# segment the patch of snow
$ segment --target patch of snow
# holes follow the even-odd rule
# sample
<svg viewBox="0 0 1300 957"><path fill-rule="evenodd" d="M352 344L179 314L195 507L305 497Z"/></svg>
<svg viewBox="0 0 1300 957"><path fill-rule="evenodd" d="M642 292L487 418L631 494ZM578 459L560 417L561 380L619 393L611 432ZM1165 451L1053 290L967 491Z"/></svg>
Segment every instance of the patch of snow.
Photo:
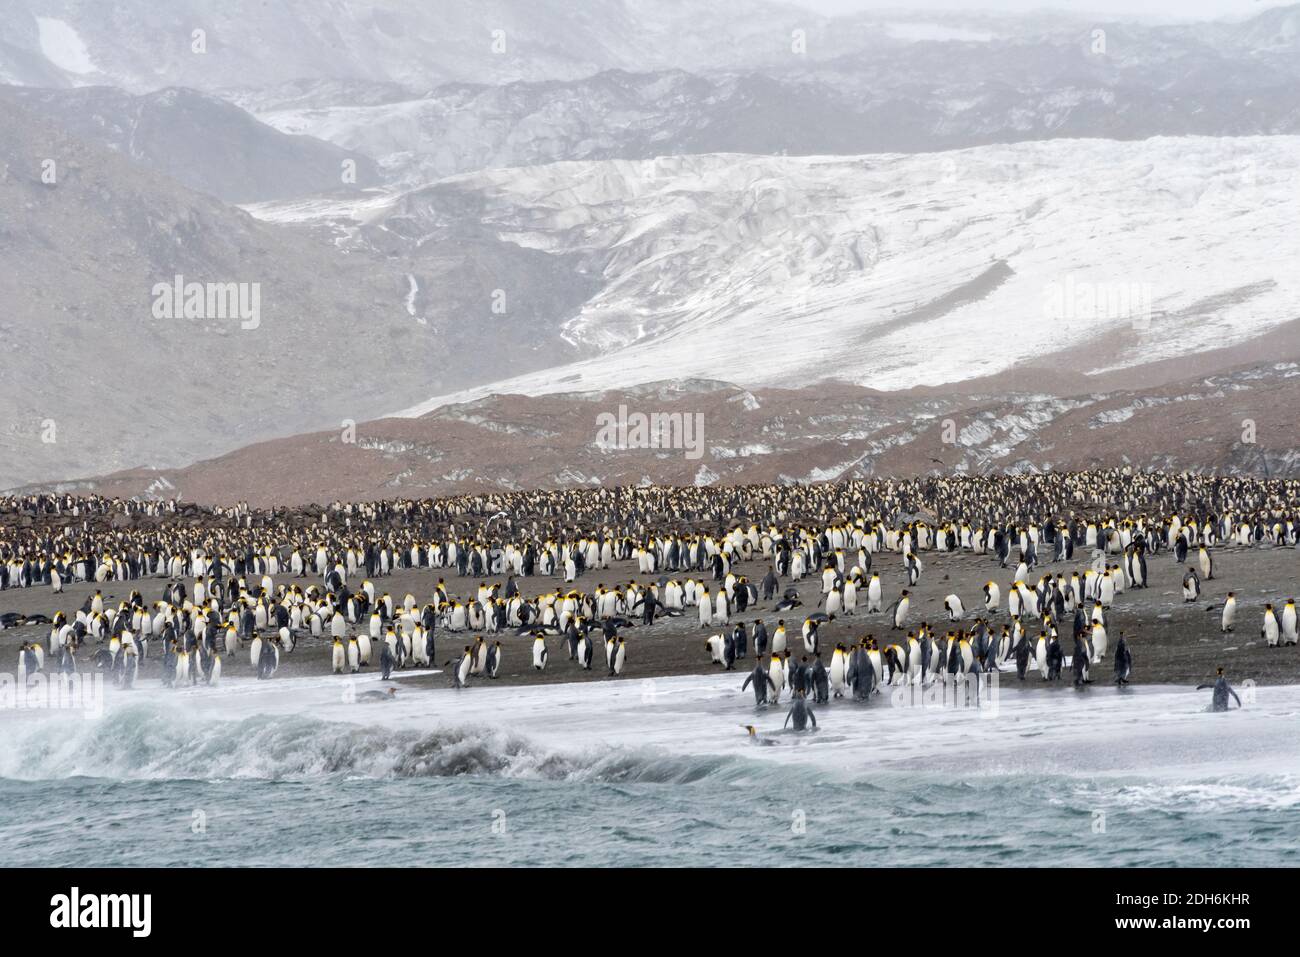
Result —
<svg viewBox="0 0 1300 957"><path fill-rule="evenodd" d="M1129 406L1098 413L1090 419L1090 425L1118 424L1130 420L1134 415L1136 410L1134 406Z"/></svg>
<svg viewBox="0 0 1300 957"><path fill-rule="evenodd" d="M419 284L414 275L408 273L406 277L409 284L409 288L405 300L405 308L409 315L414 318L422 325L427 325L427 321L423 316L417 315L416 306L416 300L420 289Z"/></svg>
<svg viewBox="0 0 1300 957"><path fill-rule="evenodd" d="M45 58L61 70L80 75L94 74L98 72L81 37L70 25L59 19L43 17L36 17L38 28L41 51Z"/></svg>
<svg viewBox="0 0 1300 957"><path fill-rule="evenodd" d="M717 482L720 476L705 465L701 465L698 470L694 478L694 485L698 487L708 486Z"/></svg>

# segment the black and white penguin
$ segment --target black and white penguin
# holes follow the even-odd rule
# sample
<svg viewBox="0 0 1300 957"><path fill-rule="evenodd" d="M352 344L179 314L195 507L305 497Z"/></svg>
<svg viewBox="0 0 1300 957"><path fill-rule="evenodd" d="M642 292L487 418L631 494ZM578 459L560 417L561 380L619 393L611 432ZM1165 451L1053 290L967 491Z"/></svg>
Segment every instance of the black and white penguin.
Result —
<svg viewBox="0 0 1300 957"><path fill-rule="evenodd" d="M624 637L620 635L617 639L610 671L611 675L616 676L622 676L626 662L626 641Z"/></svg>
<svg viewBox="0 0 1300 957"><path fill-rule="evenodd" d="M460 688L465 687L473 668L474 660L474 653L471 646L465 646L463 652L452 673L453 687Z"/></svg>
<svg viewBox="0 0 1300 957"><path fill-rule="evenodd" d="M1224 668L1218 667L1216 681L1212 684L1204 684L1197 686L1196 690L1213 689L1213 694L1211 708L1212 712L1225 712L1229 710L1229 695L1236 700L1239 710L1242 706L1242 702L1230 685L1224 675Z"/></svg>
<svg viewBox="0 0 1300 957"><path fill-rule="evenodd" d="M1203 544L1199 549L1199 562L1202 575L1206 581L1212 580L1214 576L1213 572L1214 566L1213 558L1211 552Z"/></svg>
<svg viewBox="0 0 1300 957"><path fill-rule="evenodd" d="M1128 683L1132 668L1132 659L1124 633L1121 632L1115 648L1114 657L1114 670L1116 684L1122 687Z"/></svg>
<svg viewBox="0 0 1300 957"><path fill-rule="evenodd" d="M1274 612L1272 603L1266 603L1261 630L1261 635L1268 647L1275 647L1279 646L1280 630L1277 618Z"/></svg>
<svg viewBox="0 0 1300 957"><path fill-rule="evenodd" d="M760 657L756 662L754 670L747 676L742 686L742 694L752 683L756 707L766 706L768 702L768 691L770 687L774 695L778 693L778 689L771 676L768 669L763 663Z"/></svg>
<svg viewBox="0 0 1300 957"><path fill-rule="evenodd" d="M1076 635L1071 665L1074 672L1074 687L1081 687L1092 682L1089 676L1089 650L1083 639L1082 635Z"/></svg>
<svg viewBox="0 0 1300 957"><path fill-rule="evenodd" d="M793 722L793 727L796 732L802 732L806 730L810 721L813 729L817 729L817 722L812 709L807 702L805 691L800 690L793 695L792 702L783 727L789 727Z"/></svg>

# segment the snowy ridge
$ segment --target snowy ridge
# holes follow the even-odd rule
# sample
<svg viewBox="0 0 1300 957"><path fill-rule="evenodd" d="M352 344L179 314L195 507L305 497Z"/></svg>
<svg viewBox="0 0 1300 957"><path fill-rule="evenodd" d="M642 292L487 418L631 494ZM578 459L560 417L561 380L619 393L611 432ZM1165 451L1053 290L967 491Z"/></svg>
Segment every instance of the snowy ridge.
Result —
<svg viewBox="0 0 1300 957"><path fill-rule="evenodd" d="M1127 142L1072 140L983 147L941 154L803 158L713 155L549 165L460 175L437 186L469 194L481 203L481 222L501 240L554 255L575 255L603 284L576 314L562 317L564 339L598 357L430 399L399 414L411 415L496 392L532 394L608 389L675 376L725 379L747 385L801 385L833 376L884 390L941 384L1001 373L1061 352L1062 367L1078 373L1124 368L1242 342L1300 315L1300 238L1291 226L1300 216L1300 137L1187 138Z"/></svg>

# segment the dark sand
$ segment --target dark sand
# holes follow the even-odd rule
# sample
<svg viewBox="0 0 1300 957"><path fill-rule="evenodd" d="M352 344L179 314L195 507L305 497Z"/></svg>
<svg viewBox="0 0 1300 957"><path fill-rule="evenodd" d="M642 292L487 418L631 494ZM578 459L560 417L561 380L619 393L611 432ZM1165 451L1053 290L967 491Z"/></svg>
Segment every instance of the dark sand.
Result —
<svg viewBox="0 0 1300 957"><path fill-rule="evenodd" d="M1257 684L1300 683L1300 647L1267 648L1260 635L1263 605L1272 600L1280 618L1282 604L1300 590L1300 552L1292 548L1215 548L1216 579L1204 582L1201 600L1184 604L1180 593L1183 570L1168 552L1149 558L1150 588L1126 590L1111 607L1110 648L1124 631L1133 657L1133 683L1196 684L1210 679L1221 665L1234 683L1252 678ZM568 659L558 637L548 637L549 666L541 673L531 666L531 638L508 632L486 638L502 640L504 651L500 684L618 680L719 671L722 667L710 662L704 639L723 628L701 629L693 607L682 618L661 618L651 627L627 627L627 666L622 678L610 678L604 666L604 648L596 632L593 668L589 673ZM942 606L946 594L958 593L967 609L966 628L982 608L982 584L992 578L1002 590L1001 612L991 618L997 627L1007 621L1006 596L1015 568L1002 569L987 555L923 553L924 574L913 592L909 628L927 619L941 634L949 628ZM408 591L425 604L439 576L446 579L449 595L465 599L479 582L455 576L454 569L418 569L373 579L378 593L389 592L398 603ZM0 611L50 615L61 609L73 615L95 584L69 584L59 596L46 587L0 591ZM805 606L781 613L773 611L774 602L761 602L743 615L749 631L755 617L764 619L770 636L783 616L796 659L804 653L799 629L807 612L823 609L819 576L809 576L796 586ZM886 614L842 616L820 628L824 661L836 644L874 633L883 646L906 633L892 631ZM305 637L286 655L276 676L329 674L331 639ZM17 648L23 640L47 640L49 625L33 625L0 631L0 670L16 669ZM900 555L876 554L873 569L881 573L886 608L896 598L905 581ZM587 571L573 587L584 591L651 576L631 575L635 562L623 562L611 569ZM139 589L148 602L162 597L166 580L154 578L102 585L107 605ZM477 633L438 630L436 666L458 655ZM1222 602L1230 589L1238 599L1235 633L1221 636L1219 626ZM528 596L563 586L561 578L518 579L521 591ZM246 658L223 662L223 680L251 678L254 673ZM1028 577L1087 568L1087 561L1039 566ZM139 677L153 680L160 674L160 657L154 644ZM1111 655L1092 670L1095 683L1113 681ZM766 566L756 561L735 568L756 583L765 574ZM437 675L405 680L412 686L443 687L449 677ZM737 664L737 686L753 665L752 640L749 657ZM1011 661L1002 687L1019 687ZM1072 645L1067 622L1062 631L1063 650L1069 656ZM95 650L92 644L78 654L83 668ZM1033 688L1043 683L1035 671L1022 684ZM1038 624L1029 620L1027 630L1036 635ZM292 581L283 573L276 584ZM858 601L865 607L865 588Z"/></svg>

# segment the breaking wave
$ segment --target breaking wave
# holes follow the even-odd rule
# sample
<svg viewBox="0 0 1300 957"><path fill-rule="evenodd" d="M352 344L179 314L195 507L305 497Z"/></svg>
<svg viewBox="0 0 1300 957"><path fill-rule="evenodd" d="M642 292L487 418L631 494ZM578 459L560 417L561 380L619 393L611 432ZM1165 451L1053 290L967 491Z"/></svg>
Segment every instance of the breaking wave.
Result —
<svg viewBox="0 0 1300 957"><path fill-rule="evenodd" d="M597 753L563 753L541 748L523 736L503 730L468 726L413 730L363 726L300 715L258 715L231 720L205 719L140 704L111 711L100 720L51 720L10 723L7 746L0 752L0 777L29 782L84 777L124 780L199 780L232 779L291 780L328 776L363 777L381 779L480 775L562 781L689 783L711 778L740 780L753 771L748 761L735 758L696 757L614 747Z"/></svg>

